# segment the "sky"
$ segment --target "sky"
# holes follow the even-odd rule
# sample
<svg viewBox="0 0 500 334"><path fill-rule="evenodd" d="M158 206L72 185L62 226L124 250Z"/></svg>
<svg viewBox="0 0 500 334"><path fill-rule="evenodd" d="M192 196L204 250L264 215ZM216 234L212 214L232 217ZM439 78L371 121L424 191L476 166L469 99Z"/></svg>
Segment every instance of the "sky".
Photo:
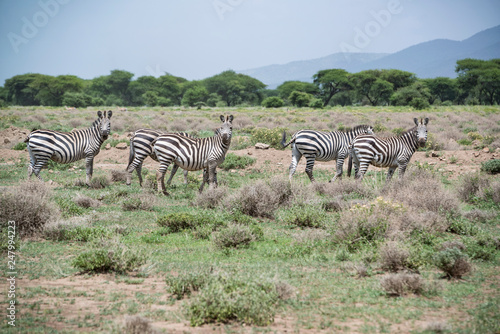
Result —
<svg viewBox="0 0 500 334"><path fill-rule="evenodd" d="M86 79L107 75L114 69L125 70L135 74L135 78L145 75L159 76L168 73L191 80L199 80L229 69L238 71L274 64L283 64L293 61L318 58L339 52L362 52L393 53L413 45L435 39L463 40L483 30L500 25L500 1L496 0L254 0L106 0L0 0L0 85L4 85L5 80L15 75L29 73L39 73L53 75L71 74Z"/></svg>

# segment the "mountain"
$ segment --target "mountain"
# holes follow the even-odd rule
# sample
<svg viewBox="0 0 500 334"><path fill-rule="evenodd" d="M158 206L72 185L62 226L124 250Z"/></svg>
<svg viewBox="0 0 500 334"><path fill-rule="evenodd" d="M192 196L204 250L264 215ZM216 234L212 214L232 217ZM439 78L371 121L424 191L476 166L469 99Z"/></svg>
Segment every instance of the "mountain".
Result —
<svg viewBox="0 0 500 334"><path fill-rule="evenodd" d="M300 61L296 61L281 65L273 65L241 71L237 72L249 75L260 80L273 89L285 81L296 80L312 82L312 76L320 70L334 68L341 68L353 73L370 69L399 69L414 73L420 78L432 78L441 76L448 77L456 77L455 68L457 59L472 58L487 60L500 57L500 25L477 33L469 38L462 41L456 41L444 39L437 39L412 46L392 54L360 53L336 53L322 58Z"/></svg>

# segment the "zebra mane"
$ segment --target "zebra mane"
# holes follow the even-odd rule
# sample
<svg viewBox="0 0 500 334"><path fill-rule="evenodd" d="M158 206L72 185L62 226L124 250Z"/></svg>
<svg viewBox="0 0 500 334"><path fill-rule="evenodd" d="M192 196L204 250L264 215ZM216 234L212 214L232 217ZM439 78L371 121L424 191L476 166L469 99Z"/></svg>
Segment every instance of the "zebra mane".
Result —
<svg viewBox="0 0 500 334"><path fill-rule="evenodd" d="M398 135L398 137L403 137L403 136L413 132L417 129L417 126L415 126L405 131Z"/></svg>

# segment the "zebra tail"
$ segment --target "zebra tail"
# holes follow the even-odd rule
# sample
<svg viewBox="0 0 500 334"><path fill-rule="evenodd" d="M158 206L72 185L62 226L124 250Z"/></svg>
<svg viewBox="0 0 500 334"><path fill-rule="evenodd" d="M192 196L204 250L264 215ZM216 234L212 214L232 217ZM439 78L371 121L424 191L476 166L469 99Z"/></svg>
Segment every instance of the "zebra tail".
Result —
<svg viewBox="0 0 500 334"><path fill-rule="evenodd" d="M284 129L282 138L281 143L281 145L285 148L291 144L291 143L295 141L295 137L293 135L292 137L288 143L286 143L286 132Z"/></svg>
<svg viewBox="0 0 500 334"><path fill-rule="evenodd" d="M353 160L353 149L351 146L351 149L349 153L348 165L347 170L347 176L350 177L351 175L352 166Z"/></svg>
<svg viewBox="0 0 500 334"><path fill-rule="evenodd" d="M130 142L130 147L129 160L128 165L126 170L128 170L129 167L133 161L134 160L135 152L133 141L133 137L131 137Z"/></svg>

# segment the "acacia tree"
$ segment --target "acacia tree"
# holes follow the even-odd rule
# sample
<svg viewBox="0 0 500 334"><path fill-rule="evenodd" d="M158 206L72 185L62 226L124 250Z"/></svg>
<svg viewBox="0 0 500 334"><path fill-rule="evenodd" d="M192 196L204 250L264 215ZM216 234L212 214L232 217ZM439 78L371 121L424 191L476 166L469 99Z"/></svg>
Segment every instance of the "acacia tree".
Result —
<svg viewBox="0 0 500 334"><path fill-rule="evenodd" d="M494 104L495 102L500 102L500 59L484 60L472 59L469 58L457 61L456 72L459 74L457 79L459 88L464 92L468 93L468 97L477 97L479 100L489 104Z"/></svg>
<svg viewBox="0 0 500 334"><path fill-rule="evenodd" d="M291 93L295 91L315 95L319 93L319 89L315 84L307 82L299 81L286 81L277 87L278 94L283 100L288 99Z"/></svg>
<svg viewBox="0 0 500 334"><path fill-rule="evenodd" d="M393 88L393 84L385 80L380 78L381 71L377 70L366 70L351 75L350 78L351 83L354 87L358 95L365 98L369 101L371 105L375 106L383 102L387 103L394 90Z"/></svg>
<svg viewBox="0 0 500 334"><path fill-rule="evenodd" d="M209 94L217 94L221 100L226 102L228 106L233 106L243 102L246 102L254 104L260 104L262 97L262 91L266 85L254 78L243 74L238 74L231 70L226 71L208 78L203 81Z"/></svg>
<svg viewBox="0 0 500 334"><path fill-rule="evenodd" d="M457 97L458 89L456 81L457 80L446 77L438 77L433 79L423 79L422 81L429 89L430 95L429 102L432 103L438 98L441 102L448 101L454 101Z"/></svg>
<svg viewBox="0 0 500 334"><path fill-rule="evenodd" d="M330 101L334 95L339 93L348 91L352 89L352 87L349 81L348 72L342 69L330 69L328 70L322 70L313 75L313 80L314 84L318 87L320 95L323 100L323 106L327 106Z"/></svg>

